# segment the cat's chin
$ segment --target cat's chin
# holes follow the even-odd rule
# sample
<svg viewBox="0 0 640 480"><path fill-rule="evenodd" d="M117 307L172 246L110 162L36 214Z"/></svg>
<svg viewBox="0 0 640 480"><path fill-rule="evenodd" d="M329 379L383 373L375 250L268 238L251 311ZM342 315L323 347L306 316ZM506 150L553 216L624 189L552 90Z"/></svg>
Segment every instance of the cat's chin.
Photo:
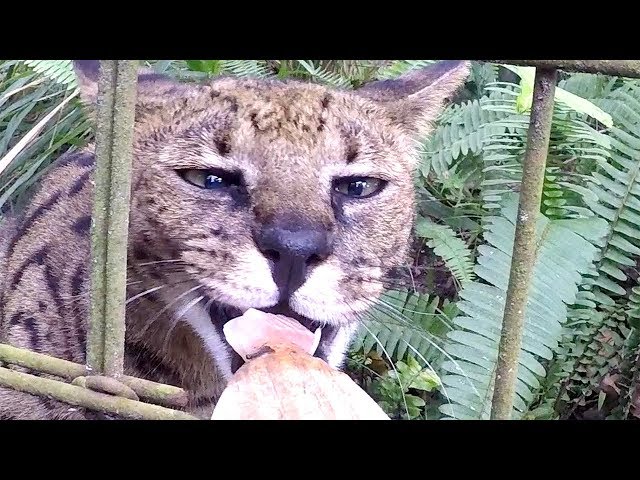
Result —
<svg viewBox="0 0 640 480"><path fill-rule="evenodd" d="M320 327L321 333L319 345L314 354L314 356L327 361L328 357L327 346L331 343L331 339L334 338L339 327L332 325L316 321L303 316L292 310L287 303L283 302L272 307L257 309L268 313L283 315L298 321L298 322L313 333ZM225 339L223 328L226 323L232 319L241 316L245 310L219 302L209 300L209 314L211 321L225 343L231 354L231 370L233 374L244 364L244 360L231 346Z"/></svg>

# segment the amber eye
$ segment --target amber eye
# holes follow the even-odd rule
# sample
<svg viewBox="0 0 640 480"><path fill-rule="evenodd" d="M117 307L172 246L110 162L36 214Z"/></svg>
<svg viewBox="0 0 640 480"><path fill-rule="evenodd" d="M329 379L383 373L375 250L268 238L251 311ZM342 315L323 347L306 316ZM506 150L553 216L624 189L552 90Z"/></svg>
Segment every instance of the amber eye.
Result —
<svg viewBox="0 0 640 480"><path fill-rule="evenodd" d="M367 198L381 191L386 184L386 182L382 180L370 177L350 177L348 178L335 179L333 187L335 191L352 198Z"/></svg>
<svg viewBox="0 0 640 480"><path fill-rule="evenodd" d="M181 176L188 182L198 187L210 190L233 186L237 186L241 184L241 176L237 173L217 169L213 170L184 170L180 172Z"/></svg>

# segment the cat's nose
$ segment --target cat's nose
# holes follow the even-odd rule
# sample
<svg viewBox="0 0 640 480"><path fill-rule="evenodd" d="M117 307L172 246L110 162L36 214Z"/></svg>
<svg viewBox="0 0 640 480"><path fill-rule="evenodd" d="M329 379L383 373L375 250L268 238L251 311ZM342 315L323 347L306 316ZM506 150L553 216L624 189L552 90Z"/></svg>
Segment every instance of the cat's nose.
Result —
<svg viewBox="0 0 640 480"><path fill-rule="evenodd" d="M254 237L256 244L263 254L274 262L273 278L280 292L280 301L284 300L290 297L305 281L308 267L319 263L325 260L331 252L332 243L330 231L322 227L304 226L279 226L272 225L261 228Z"/></svg>

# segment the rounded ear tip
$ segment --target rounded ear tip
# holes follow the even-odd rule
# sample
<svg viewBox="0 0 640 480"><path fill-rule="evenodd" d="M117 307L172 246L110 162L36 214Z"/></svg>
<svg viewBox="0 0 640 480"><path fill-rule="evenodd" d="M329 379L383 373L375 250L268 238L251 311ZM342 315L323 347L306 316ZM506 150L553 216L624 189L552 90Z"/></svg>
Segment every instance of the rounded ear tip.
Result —
<svg viewBox="0 0 640 480"><path fill-rule="evenodd" d="M460 67L469 70L471 67L471 61L467 60L461 60L463 61L459 61L460 65Z"/></svg>
<svg viewBox="0 0 640 480"><path fill-rule="evenodd" d="M460 68L470 72L471 69L471 61L467 60L461 60L463 61L458 61L460 65L459 69Z"/></svg>
<svg viewBox="0 0 640 480"><path fill-rule="evenodd" d="M443 75L451 72L459 73L462 75L466 75L470 72L471 68L471 61L465 60L441 60L430 66L432 69L437 71L439 75Z"/></svg>
<svg viewBox="0 0 640 480"><path fill-rule="evenodd" d="M78 75L84 77L93 81L97 81L99 76L100 64L100 60L72 60L74 69Z"/></svg>
<svg viewBox="0 0 640 480"><path fill-rule="evenodd" d="M467 67L470 63L470 61L466 60L442 60L437 63L439 63L444 65L448 65L452 66L449 68Z"/></svg>

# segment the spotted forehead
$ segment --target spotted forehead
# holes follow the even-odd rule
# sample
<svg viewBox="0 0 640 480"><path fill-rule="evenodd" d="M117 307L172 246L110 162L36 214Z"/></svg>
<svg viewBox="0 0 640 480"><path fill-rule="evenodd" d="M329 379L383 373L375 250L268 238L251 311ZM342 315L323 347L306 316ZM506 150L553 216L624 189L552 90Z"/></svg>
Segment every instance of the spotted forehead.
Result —
<svg viewBox="0 0 640 480"><path fill-rule="evenodd" d="M354 162L359 159L390 153L398 144L387 119L380 111L366 101L348 92L335 91L313 84L247 80L234 80L215 83L202 89L198 97L185 104L185 109L199 112L189 116L189 127L177 132L175 147L204 155L210 154L255 162L263 168L274 162L292 163L297 160L314 163Z"/></svg>

